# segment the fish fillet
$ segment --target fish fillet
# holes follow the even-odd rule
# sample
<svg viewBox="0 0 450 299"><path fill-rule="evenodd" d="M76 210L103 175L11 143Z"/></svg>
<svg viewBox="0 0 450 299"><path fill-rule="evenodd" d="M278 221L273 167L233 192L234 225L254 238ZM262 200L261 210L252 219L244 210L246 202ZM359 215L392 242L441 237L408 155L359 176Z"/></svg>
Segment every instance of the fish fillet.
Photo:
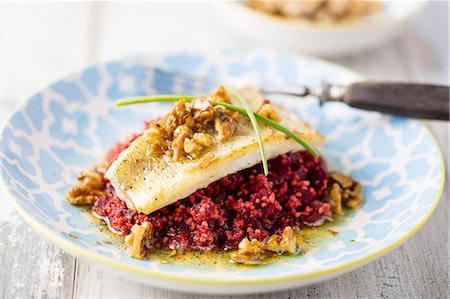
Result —
<svg viewBox="0 0 450 299"><path fill-rule="evenodd" d="M261 157L255 133L250 121L245 120L232 137L225 142L215 144L205 150L202 156L191 160L175 161L163 155L150 155L147 147L152 138L145 133L132 142L128 148L124 150L106 172L105 177L110 180L120 198L126 202L129 208L143 213L148 214L173 203L188 196L197 190L206 187L211 183L228 175L253 166L261 162ZM259 123L268 160L272 159L282 154L301 150L303 147L285 135L266 125ZM281 124L297 134L301 138L311 145L318 144L324 142L324 137L300 120L293 114L280 106L276 105L277 111L281 119Z"/></svg>

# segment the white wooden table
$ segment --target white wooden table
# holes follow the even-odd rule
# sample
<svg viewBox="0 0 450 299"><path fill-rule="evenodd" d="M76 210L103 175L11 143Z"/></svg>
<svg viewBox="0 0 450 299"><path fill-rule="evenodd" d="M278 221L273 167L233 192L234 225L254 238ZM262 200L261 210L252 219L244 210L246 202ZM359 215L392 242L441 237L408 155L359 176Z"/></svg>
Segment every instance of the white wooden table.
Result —
<svg viewBox="0 0 450 299"><path fill-rule="evenodd" d="M256 46L246 41L239 40L223 30L208 13L208 6L199 2L170 3L166 2L138 3L3 3L2 18L2 124L15 105L54 80L91 64L138 53L152 53L178 49L218 48L236 45L245 46ZM0 245L0 292L2 298L136 298L140 297L159 298L195 298L195 295L158 289L119 278L67 254L39 235L20 219L6 200L1 199ZM358 297L371 298L382 297L443 298L449 296L448 257L449 184L447 179L445 190L437 210L425 226L406 243L367 266L332 280L299 289L259 295L263 298L353 298ZM448 2L435 2L411 23L398 38L379 48L356 55L331 60L363 73L370 78L383 79L421 80L438 83L448 83ZM428 122L436 136L448 163L448 122ZM210 296L197 296L204 299Z"/></svg>

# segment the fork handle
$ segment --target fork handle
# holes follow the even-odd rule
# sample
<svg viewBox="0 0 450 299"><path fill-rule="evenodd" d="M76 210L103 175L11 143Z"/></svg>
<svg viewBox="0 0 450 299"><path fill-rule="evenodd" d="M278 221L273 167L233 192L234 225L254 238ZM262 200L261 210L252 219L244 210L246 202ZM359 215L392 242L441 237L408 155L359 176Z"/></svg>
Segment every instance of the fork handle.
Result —
<svg viewBox="0 0 450 299"><path fill-rule="evenodd" d="M353 107L367 110L371 110L415 118L449 120L449 87L423 84L403 83L362 82L351 84L345 88L342 101Z"/></svg>

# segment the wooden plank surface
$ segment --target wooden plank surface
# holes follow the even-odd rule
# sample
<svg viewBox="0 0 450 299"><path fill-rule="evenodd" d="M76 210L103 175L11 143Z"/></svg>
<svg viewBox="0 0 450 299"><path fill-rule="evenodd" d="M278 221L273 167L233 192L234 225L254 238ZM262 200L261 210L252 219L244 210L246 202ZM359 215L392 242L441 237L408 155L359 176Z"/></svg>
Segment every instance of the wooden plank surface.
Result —
<svg viewBox="0 0 450 299"><path fill-rule="evenodd" d="M207 8L200 3L170 3L156 2L143 4L107 3L12 3L4 4L2 23L3 78L2 107L2 117L8 114L15 105L35 91L61 76L91 63L138 53L158 52L176 49L194 49L209 46L214 48L243 44L220 29L207 14ZM39 235L23 222L3 197L1 201L0 242L0 293L2 298L209 298L210 296L168 291L133 282L110 274L86 262L70 256ZM220 296L216 298L403 298L448 298L448 236L448 218L449 182L448 177L444 193L435 213L421 230L403 245L372 263L362 268L328 281L294 290L248 296ZM395 40L379 48L351 56L332 59L333 61L354 69L373 79L409 80L448 83L448 31L445 27L448 21L448 4L440 1L429 8ZM438 141L448 163L448 123L438 122L428 122ZM184 20L188 14L190 18L182 29L185 34L179 35L180 26L173 20ZM171 18L166 17L170 12Z"/></svg>

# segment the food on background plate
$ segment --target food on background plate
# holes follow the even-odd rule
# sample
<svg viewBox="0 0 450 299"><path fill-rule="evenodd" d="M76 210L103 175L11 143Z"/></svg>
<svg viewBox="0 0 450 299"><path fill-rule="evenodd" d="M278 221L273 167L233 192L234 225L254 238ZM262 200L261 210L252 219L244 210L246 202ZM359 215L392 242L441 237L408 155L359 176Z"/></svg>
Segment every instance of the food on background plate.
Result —
<svg viewBox="0 0 450 299"><path fill-rule="evenodd" d="M324 161L309 144L316 145L324 142L324 137L284 108L271 102L262 94L248 87L237 92L233 88L221 86L208 96L150 96L121 101L121 105L145 102L164 101L175 102L171 112L156 120L146 122L144 130L115 145L97 166L82 173L78 178L78 184L67 192L66 199L73 204L91 205L94 216L105 221L111 231L124 237L131 256L141 259L151 255L152 249L166 249L172 254L194 251L232 250L230 257L232 262L250 265L263 264L274 254L298 255L303 249L295 234L306 226L319 226L333 219L333 214L342 214L345 207L356 208L362 204L362 186L349 177L337 172L327 172Z"/></svg>
<svg viewBox="0 0 450 299"><path fill-rule="evenodd" d="M382 8L380 1L374 0L299 0L295 1L275 0L247 0L248 6L265 13L291 19L302 19L315 22L334 23L353 20L372 14L381 10Z"/></svg>

